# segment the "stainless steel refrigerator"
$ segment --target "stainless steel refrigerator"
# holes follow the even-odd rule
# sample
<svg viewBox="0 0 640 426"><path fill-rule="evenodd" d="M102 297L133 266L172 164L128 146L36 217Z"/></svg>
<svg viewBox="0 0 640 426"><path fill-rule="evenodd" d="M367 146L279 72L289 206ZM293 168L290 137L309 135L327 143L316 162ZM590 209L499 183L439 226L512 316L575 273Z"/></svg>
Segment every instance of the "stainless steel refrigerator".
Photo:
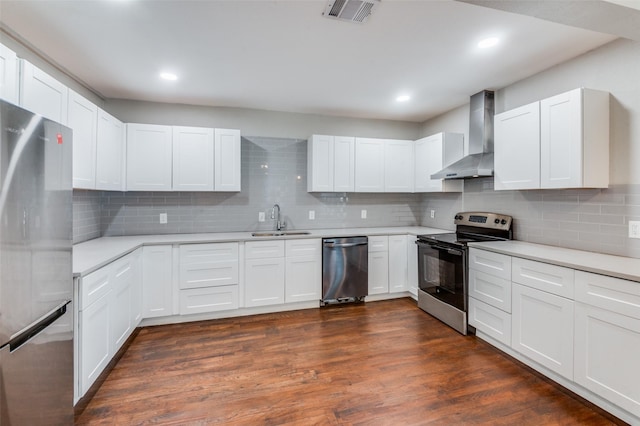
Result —
<svg viewBox="0 0 640 426"><path fill-rule="evenodd" d="M0 100L0 364L0 426L73 424L73 343L72 220L71 158L72 134L70 129L9 103Z"/></svg>

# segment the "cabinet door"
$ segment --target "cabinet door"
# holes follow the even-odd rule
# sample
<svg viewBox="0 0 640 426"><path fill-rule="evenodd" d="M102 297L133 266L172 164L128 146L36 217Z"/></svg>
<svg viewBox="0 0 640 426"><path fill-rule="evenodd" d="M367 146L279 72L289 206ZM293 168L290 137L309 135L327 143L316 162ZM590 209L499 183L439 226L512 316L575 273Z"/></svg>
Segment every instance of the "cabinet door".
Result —
<svg viewBox="0 0 640 426"><path fill-rule="evenodd" d="M369 252L368 257L368 295L388 293L389 291L389 253L385 251L379 251L377 252Z"/></svg>
<svg viewBox="0 0 640 426"><path fill-rule="evenodd" d="M317 300L321 300L322 274L321 255L317 254L316 255L287 257L286 259L285 298L285 303Z"/></svg>
<svg viewBox="0 0 640 426"><path fill-rule="evenodd" d="M415 175L415 192L461 192L463 188L463 180L455 180L431 179L431 175L463 157L464 151L464 135L456 133L439 133L421 139L415 142L415 155L414 159Z"/></svg>
<svg viewBox="0 0 640 426"><path fill-rule="evenodd" d="M72 90L68 91L68 125L73 131L73 148L72 165L73 187L83 189L96 189L96 145L97 129L98 107L94 104Z"/></svg>
<svg viewBox="0 0 640 426"><path fill-rule="evenodd" d="M408 278L407 237L406 235L396 235L392 236L389 236L389 292L400 292L407 291L409 288Z"/></svg>
<svg viewBox="0 0 640 426"><path fill-rule="evenodd" d="M101 109L98 109L97 137L96 146L96 189L103 190L124 191L125 138L124 129L124 124L119 120Z"/></svg>
<svg viewBox="0 0 640 426"><path fill-rule="evenodd" d="M131 286L131 323L132 329L135 329L139 324L143 316L143 305L142 268L142 250L141 248L130 254L131 263L133 270L133 276Z"/></svg>
<svg viewBox="0 0 640 426"><path fill-rule="evenodd" d="M185 127L173 126L173 189L184 191L214 191L214 130L207 128Z"/></svg>
<svg viewBox="0 0 640 426"><path fill-rule="evenodd" d="M80 336L80 377L81 389L80 394L84 395L107 365L111 359L110 350L110 326L109 307L110 293L105 294L89 306L80 312L79 324Z"/></svg>
<svg viewBox="0 0 640 426"><path fill-rule="evenodd" d="M413 296L417 298L418 280L418 248L416 242L416 237L411 235L407 237L408 269L408 290Z"/></svg>
<svg viewBox="0 0 640 426"><path fill-rule="evenodd" d="M308 192L330 192L334 190L334 137L326 135L314 135L308 140L307 145L308 188Z"/></svg>
<svg viewBox="0 0 640 426"><path fill-rule="evenodd" d="M355 171L355 192L384 192L385 175L384 164L385 166L384 155L384 140L380 139L360 138L356 138L355 143L356 166Z"/></svg>
<svg viewBox="0 0 640 426"><path fill-rule="evenodd" d="M22 90L20 91L21 101L20 103L22 107L59 123L66 125L67 121L68 89L66 86L33 65L27 61L22 60Z"/></svg>
<svg viewBox="0 0 640 426"><path fill-rule="evenodd" d="M18 87L19 83L18 74L18 59L16 53L0 43L0 98L12 103L17 104L18 102Z"/></svg>
<svg viewBox="0 0 640 426"><path fill-rule="evenodd" d="M355 187L355 137L334 136L333 163L333 191L338 192L353 192Z"/></svg>
<svg viewBox="0 0 640 426"><path fill-rule="evenodd" d="M600 396L625 409L636 416L640 416L640 368L638 368L638 354L640 354L640 319L577 302L575 309L575 381L582 386Z"/></svg>
<svg viewBox="0 0 640 426"><path fill-rule="evenodd" d="M574 301L518 284L513 284L512 292L513 296L512 305L512 348L536 362L561 375L568 379L573 381L573 335Z"/></svg>
<svg viewBox="0 0 640 426"><path fill-rule="evenodd" d="M143 317L146 318L166 316L173 314L173 298L172 273L173 269L172 260L172 246L145 246L143 249L143 272L142 276L143 288Z"/></svg>
<svg viewBox="0 0 640 426"><path fill-rule="evenodd" d="M141 124L135 124L129 123L127 127L126 174L127 190L134 191L172 191L172 128L168 126Z"/></svg>
<svg viewBox="0 0 640 426"><path fill-rule="evenodd" d="M384 173L385 181L384 188L385 192L413 192L415 179L414 172L414 142L406 140L384 140Z"/></svg>
<svg viewBox="0 0 640 426"><path fill-rule="evenodd" d="M583 151L582 142L583 133L582 124L582 98L580 88L540 101L541 145L541 188L573 188L582 186L583 171L582 166Z"/></svg>
<svg viewBox="0 0 640 426"><path fill-rule="evenodd" d="M283 256L279 258L251 259L246 259L245 264L245 307L253 307L285 303L284 302L285 264Z"/></svg>
<svg viewBox="0 0 640 426"><path fill-rule="evenodd" d="M540 102L536 102L496 115L494 121L494 177L494 185L496 190L532 189L540 187Z"/></svg>
<svg viewBox="0 0 640 426"><path fill-rule="evenodd" d="M215 145L214 163L215 177L214 179L216 191L241 191L241 137L240 130L230 129L215 129L214 133Z"/></svg>
<svg viewBox="0 0 640 426"><path fill-rule="evenodd" d="M134 275L134 266L131 262L132 256L127 256L116 261L111 265L112 275L112 287L110 305L110 354L113 356L122 346L133 330L131 321L132 301L132 287Z"/></svg>

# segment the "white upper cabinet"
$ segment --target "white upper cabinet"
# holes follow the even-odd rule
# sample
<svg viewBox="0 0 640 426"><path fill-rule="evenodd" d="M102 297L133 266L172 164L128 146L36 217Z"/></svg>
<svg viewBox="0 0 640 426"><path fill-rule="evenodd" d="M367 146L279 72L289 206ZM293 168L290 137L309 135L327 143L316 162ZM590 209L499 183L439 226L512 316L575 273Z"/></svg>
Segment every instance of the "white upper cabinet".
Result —
<svg viewBox="0 0 640 426"><path fill-rule="evenodd" d="M130 123L127 126L127 140L126 189L130 191L136 190L141 191L172 191L172 127L168 126Z"/></svg>
<svg viewBox="0 0 640 426"><path fill-rule="evenodd" d="M494 143L495 154L494 159L494 189L499 190L532 189L540 187L540 102L536 102L496 115L494 121L494 130L495 134Z"/></svg>
<svg viewBox="0 0 640 426"><path fill-rule="evenodd" d="M308 168L308 175L307 179L308 192L353 192L355 176L355 137L320 135L312 135L308 142L307 164Z"/></svg>
<svg viewBox="0 0 640 426"><path fill-rule="evenodd" d="M124 191L125 137L124 124L119 120L101 109L98 109L97 137L96 144L96 189L101 190L109 190Z"/></svg>
<svg viewBox="0 0 640 426"><path fill-rule="evenodd" d="M406 140L384 140L384 192L413 192L414 188L414 141Z"/></svg>
<svg viewBox="0 0 640 426"><path fill-rule="evenodd" d="M73 131L73 165L72 169L73 183L73 188L88 189L96 189L96 147L97 127L98 107L74 91L69 89L68 94L68 125Z"/></svg>
<svg viewBox="0 0 640 426"><path fill-rule="evenodd" d="M18 59L16 53L0 43L0 98L15 104L18 104Z"/></svg>
<svg viewBox="0 0 640 426"><path fill-rule="evenodd" d="M431 174L435 173L463 157L464 151L464 135L456 133L440 133L420 139L415 142L415 153L414 157L415 177L415 192L461 192L463 189L463 181L459 179L453 180L431 179Z"/></svg>
<svg viewBox="0 0 640 426"><path fill-rule="evenodd" d="M607 188L609 179L609 94L605 92L580 88L502 113L495 116L495 190L574 188Z"/></svg>
<svg viewBox="0 0 640 426"><path fill-rule="evenodd" d="M22 60L22 74L20 95L21 99L20 103L22 107L59 123L66 125L67 121L68 91L67 87L26 60Z"/></svg>
<svg viewBox="0 0 640 426"><path fill-rule="evenodd" d="M595 90L580 88L540 101L540 118L541 188L577 188L581 187L598 188L608 188L609 176L609 93Z"/></svg>
<svg viewBox="0 0 640 426"><path fill-rule="evenodd" d="M214 133L215 146L214 149L215 153L214 156L215 170L214 187L215 191L241 191L241 135L240 130L234 129L223 129L215 128Z"/></svg>
<svg viewBox="0 0 640 426"><path fill-rule="evenodd" d="M385 182L385 161L384 157L385 151L385 144L383 139L361 138L355 138L355 192L384 192Z"/></svg>
<svg viewBox="0 0 640 426"><path fill-rule="evenodd" d="M214 130L209 128L183 127L173 126L173 189L187 191L214 191Z"/></svg>

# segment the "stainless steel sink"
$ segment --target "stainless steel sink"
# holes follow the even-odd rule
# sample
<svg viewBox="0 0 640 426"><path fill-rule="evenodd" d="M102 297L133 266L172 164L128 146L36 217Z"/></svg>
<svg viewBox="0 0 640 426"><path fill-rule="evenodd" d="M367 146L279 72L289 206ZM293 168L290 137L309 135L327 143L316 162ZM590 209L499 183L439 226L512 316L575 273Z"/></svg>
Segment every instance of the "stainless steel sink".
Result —
<svg viewBox="0 0 640 426"><path fill-rule="evenodd" d="M284 236L305 235L309 235L310 233L311 232L301 231L281 231L279 232L255 232L251 234L254 237L263 237Z"/></svg>

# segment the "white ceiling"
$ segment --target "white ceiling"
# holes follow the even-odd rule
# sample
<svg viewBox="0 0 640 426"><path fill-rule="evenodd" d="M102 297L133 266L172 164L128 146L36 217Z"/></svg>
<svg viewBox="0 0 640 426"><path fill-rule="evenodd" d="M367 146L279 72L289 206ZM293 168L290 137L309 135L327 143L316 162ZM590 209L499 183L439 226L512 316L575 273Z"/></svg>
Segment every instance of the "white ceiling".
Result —
<svg viewBox="0 0 640 426"><path fill-rule="evenodd" d="M613 36L508 12L450 0L384 0L366 24L347 23L322 17L327 0L197 0L74 0L0 0L0 19L4 30L32 47L103 97L203 105L235 107L421 122L468 102L469 96L483 89L498 89L613 40ZM496 48L480 51L475 47L480 38L498 35L503 40ZM157 74L164 69L173 71L180 76L176 82L161 81ZM410 102L396 103L395 97L404 93L412 95Z"/></svg>

